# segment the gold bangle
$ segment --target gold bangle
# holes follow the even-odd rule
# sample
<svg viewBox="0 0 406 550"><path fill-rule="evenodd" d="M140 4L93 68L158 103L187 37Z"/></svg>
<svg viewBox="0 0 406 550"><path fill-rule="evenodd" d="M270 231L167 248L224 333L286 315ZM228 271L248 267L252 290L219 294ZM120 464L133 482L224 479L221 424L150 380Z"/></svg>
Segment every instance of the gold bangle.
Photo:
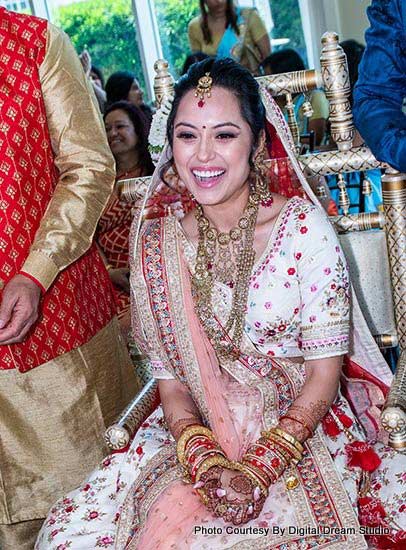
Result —
<svg viewBox="0 0 406 550"><path fill-rule="evenodd" d="M301 453L303 453L304 449L304 448L297 438L292 435L281 428L275 427L270 430L266 433L274 433L278 435L284 439L289 442Z"/></svg>
<svg viewBox="0 0 406 550"><path fill-rule="evenodd" d="M196 424L194 424L185 428L181 434L177 442L177 456L180 463L187 469L187 463L185 455L186 446L191 437L195 435L204 435L213 441L215 441L214 435L212 431L204 426Z"/></svg>
<svg viewBox="0 0 406 550"><path fill-rule="evenodd" d="M247 464L245 461L246 460L244 457L247 455L244 455L243 459L242 464L249 470L266 486L270 486L272 483L272 481L268 475L263 471L259 468L248 462Z"/></svg>
<svg viewBox="0 0 406 550"><path fill-rule="evenodd" d="M275 452L279 453L280 457L287 463L285 464L289 464L292 459L292 455L288 453L285 448L282 448L280 444L274 440L269 438L265 441L267 442L272 441L277 444L272 448ZM264 443L258 442L257 441L257 445L261 445L263 447L268 448ZM296 456L297 451L292 449Z"/></svg>
<svg viewBox="0 0 406 550"><path fill-rule="evenodd" d="M291 453L288 459L288 463L293 462L297 463L303 458L301 453L296 449L296 447L285 439L275 433L270 433L268 436L268 440L274 443L278 449L282 450L282 446L288 447L288 451L284 451Z"/></svg>

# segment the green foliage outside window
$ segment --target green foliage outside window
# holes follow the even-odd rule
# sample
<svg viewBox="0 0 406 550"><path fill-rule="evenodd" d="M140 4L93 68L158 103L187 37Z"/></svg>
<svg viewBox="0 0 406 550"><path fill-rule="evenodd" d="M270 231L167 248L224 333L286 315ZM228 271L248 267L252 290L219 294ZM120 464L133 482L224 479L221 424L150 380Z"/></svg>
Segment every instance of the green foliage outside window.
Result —
<svg viewBox="0 0 406 550"><path fill-rule="evenodd" d="M55 11L55 21L70 37L78 53L87 48L92 58L92 63L101 69L106 80L114 72L120 70L129 70L135 73L140 82L141 86L145 85L140 56L136 41L136 34L130 0L88 0L61 6Z"/></svg>
<svg viewBox="0 0 406 550"><path fill-rule="evenodd" d="M164 57L170 61L172 70L173 69L177 77L180 73L184 62L190 50L187 31L189 22L199 13L198 0L155 0L156 10Z"/></svg>
<svg viewBox="0 0 406 550"><path fill-rule="evenodd" d="M272 33L272 38L289 38L291 42L285 47L295 49L303 58L306 63L306 52L298 0L271 0L270 2L274 24L274 27Z"/></svg>
<svg viewBox="0 0 406 550"><path fill-rule="evenodd" d="M59 6L54 12L54 20L70 37L79 54L83 49L88 49L95 65L102 69L105 79L116 70L129 70L134 72L145 89L145 84L140 56L136 40L136 33L131 5L131 0L88 0L77 2L73 0L71 4ZM177 76L180 72L186 57L190 52L187 32L188 22L199 13L198 0L155 0L156 15L161 39L164 57L169 60L173 72ZM275 25L272 34L274 38L290 37L289 47L297 48L300 54L305 54L303 35L298 4L298 0L271 0L272 13Z"/></svg>

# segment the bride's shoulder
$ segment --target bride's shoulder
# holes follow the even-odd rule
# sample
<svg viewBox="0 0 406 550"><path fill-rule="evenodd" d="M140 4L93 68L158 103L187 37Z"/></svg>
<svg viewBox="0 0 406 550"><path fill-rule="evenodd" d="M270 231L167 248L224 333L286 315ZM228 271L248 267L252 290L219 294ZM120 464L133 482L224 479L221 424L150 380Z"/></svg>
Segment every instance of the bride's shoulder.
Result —
<svg viewBox="0 0 406 550"><path fill-rule="evenodd" d="M274 222L282 217L288 223L303 219L304 216L308 216L313 219L321 218L325 217L318 207L308 200L297 196L291 198L287 198L278 194L273 194L273 203L271 208L262 208L260 212L260 223L265 224L273 224Z"/></svg>

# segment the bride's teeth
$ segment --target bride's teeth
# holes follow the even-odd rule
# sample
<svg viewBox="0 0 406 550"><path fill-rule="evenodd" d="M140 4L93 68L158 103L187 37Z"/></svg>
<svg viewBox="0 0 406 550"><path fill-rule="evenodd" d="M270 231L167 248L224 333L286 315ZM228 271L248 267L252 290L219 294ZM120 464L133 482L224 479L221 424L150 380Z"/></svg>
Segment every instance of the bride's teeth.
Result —
<svg viewBox="0 0 406 550"><path fill-rule="evenodd" d="M194 175L201 178L205 178L216 177L222 175L224 172L224 170L216 171L199 171L195 170L194 172L193 170Z"/></svg>

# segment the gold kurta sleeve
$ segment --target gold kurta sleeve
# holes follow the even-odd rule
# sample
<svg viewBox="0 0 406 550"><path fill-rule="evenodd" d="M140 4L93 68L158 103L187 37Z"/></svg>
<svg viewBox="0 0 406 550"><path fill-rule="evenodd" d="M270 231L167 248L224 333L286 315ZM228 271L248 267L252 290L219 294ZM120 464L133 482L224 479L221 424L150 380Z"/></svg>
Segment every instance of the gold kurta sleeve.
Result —
<svg viewBox="0 0 406 550"><path fill-rule="evenodd" d="M34 277L45 289L49 288L57 274L77 259L90 247L98 220L111 194L115 177L114 160L109 149L101 116L91 85L86 78L77 55L67 36L53 25L49 24L48 31L46 56L40 68L40 78L53 151L60 176L54 192L31 247L30 253L21 270Z"/></svg>

